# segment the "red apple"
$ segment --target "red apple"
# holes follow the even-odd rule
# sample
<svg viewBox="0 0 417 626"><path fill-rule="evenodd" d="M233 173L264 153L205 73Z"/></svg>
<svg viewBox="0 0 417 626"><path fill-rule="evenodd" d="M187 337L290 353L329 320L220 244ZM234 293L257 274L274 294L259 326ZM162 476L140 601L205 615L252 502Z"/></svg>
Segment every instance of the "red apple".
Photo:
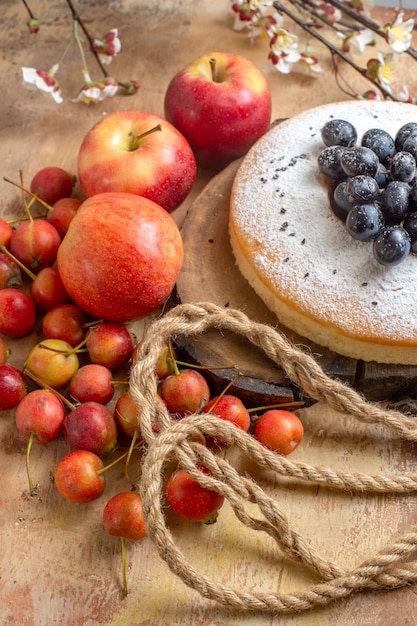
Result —
<svg viewBox="0 0 417 626"><path fill-rule="evenodd" d="M193 150L198 164L211 169L220 169L236 158L243 156L254 143L269 129L272 109L270 89L264 76L252 62L245 58L235 54L214 52L202 56L177 73L168 85L164 100L165 116L187 139Z"/></svg>
<svg viewBox="0 0 417 626"><path fill-rule="evenodd" d="M170 295L182 265L183 257L183 244L180 232L173 218L156 203L146 198L132 194L114 192L95 195L84 202L73 219L58 251L58 268L65 287L76 304L94 317L122 323L146 316L157 309Z"/></svg>
<svg viewBox="0 0 417 626"><path fill-rule="evenodd" d="M125 192L140 195L150 199L159 204L170 212L180 205L190 192L196 177L196 165L193 153L187 141L177 129L164 119L154 114L138 111L126 110L110 114L95 124L86 135L80 147L78 157L78 175L80 184L87 197L104 192Z"/></svg>

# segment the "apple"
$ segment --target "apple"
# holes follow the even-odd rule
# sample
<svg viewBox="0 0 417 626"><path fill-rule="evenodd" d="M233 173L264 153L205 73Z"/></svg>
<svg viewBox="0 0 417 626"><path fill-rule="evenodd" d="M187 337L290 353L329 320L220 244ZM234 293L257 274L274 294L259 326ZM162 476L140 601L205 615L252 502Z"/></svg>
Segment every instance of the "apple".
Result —
<svg viewBox="0 0 417 626"><path fill-rule="evenodd" d="M57 262L62 281L74 302L85 312L99 319L123 323L146 316L157 309L170 295L182 265L184 249L180 231L170 214L153 201L137 195L117 192L106 192L88 198L77 211L59 248Z"/></svg>
<svg viewBox="0 0 417 626"><path fill-rule="evenodd" d="M201 56L177 73L170 82L165 93L164 103L165 117L185 136L192 148L198 165L210 169L218 170L232 161L244 155L248 150L270 127L272 104L269 86L263 74L251 61L239 55L222 52L214 52Z"/></svg>
<svg viewBox="0 0 417 626"><path fill-rule="evenodd" d="M183 202L191 190L196 178L196 163L191 147L179 131L167 121L160 117L151 113L133 110L126 110L112 113L99 121L88 131L81 144L78 156L78 176L81 187L87 197L104 192L123 192L135 194L149 198L171 212Z"/></svg>

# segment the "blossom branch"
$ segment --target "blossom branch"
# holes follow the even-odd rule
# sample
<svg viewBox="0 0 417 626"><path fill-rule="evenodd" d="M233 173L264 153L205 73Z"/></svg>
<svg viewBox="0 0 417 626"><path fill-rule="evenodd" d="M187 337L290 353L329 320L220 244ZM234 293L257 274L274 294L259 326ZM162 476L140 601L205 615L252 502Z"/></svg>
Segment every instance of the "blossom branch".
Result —
<svg viewBox="0 0 417 626"><path fill-rule="evenodd" d="M360 13L351 8L339 0L326 0L327 3L344 13L348 16L353 19L366 28L370 29L376 34L385 40L386 38L386 34L384 30L380 28L379 24L369 18L363 14ZM403 52L405 52L417 60L417 51L411 47L409 47Z"/></svg>
<svg viewBox="0 0 417 626"><path fill-rule="evenodd" d="M395 100L391 92L382 85L368 76L366 70L353 61L349 56L335 46L319 33L317 29L317 25L313 26L305 22L283 5L279 0L275 0L273 3L273 7L279 12L284 14L288 17L301 28L310 35L319 41L330 50L332 56L336 56L344 60L351 67L375 86L384 96ZM328 4L332 4L333 0L328 0ZM297 4L292 0L290 0L291 4Z"/></svg>

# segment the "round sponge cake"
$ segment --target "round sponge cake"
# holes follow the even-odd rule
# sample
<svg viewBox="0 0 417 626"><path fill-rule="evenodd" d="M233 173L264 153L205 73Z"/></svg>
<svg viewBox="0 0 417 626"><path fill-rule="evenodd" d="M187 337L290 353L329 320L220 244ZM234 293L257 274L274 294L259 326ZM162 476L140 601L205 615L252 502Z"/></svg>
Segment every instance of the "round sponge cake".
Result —
<svg viewBox="0 0 417 626"><path fill-rule="evenodd" d="M394 137L401 126L417 119L416 105L392 102L349 101L320 106L277 124L251 148L239 168L232 187L229 224L231 245L239 270L283 325L314 342L342 355L368 361L396 364L417 364L417 255L411 254L399 265L388 267L382 265L373 258L372 243L354 240L348 233L344 224L332 211L329 200L329 181L318 171L317 158L324 146L321 136L321 127L330 119L346 119L357 128L359 142L364 132L371 128L384 128Z"/></svg>

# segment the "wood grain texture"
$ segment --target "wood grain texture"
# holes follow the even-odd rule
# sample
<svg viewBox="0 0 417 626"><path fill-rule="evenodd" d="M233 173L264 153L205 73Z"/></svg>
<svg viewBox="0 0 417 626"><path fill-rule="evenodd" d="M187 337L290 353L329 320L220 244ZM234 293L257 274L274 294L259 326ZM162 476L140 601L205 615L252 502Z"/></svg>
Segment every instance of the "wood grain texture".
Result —
<svg viewBox="0 0 417 626"><path fill-rule="evenodd" d="M120 542L104 533L100 520L106 499L127 486L119 466L110 470L106 495L92 504L75 506L59 497L50 478L54 466L69 449L62 439L48 446L36 446L32 453L32 474L42 487L37 498L28 497L25 468L25 444L16 432L13 413L2 413L0 421L0 536L3 551L0 562L0 623L21 626L243 626L328 626L416 624L417 618L414 588L356 595L345 601L304 614L287 616L240 614L202 598L171 573L148 539L128 546L128 597L121 596ZM313 106L346 98L330 77L331 63L324 52L322 62L328 73L320 77L297 71L290 77L278 74L267 63L265 42L258 40L251 47L246 34L232 32L233 18L225 1L170 0L155 3L132 0L80 0L76 5L98 37L117 25L124 49L111 66L119 79L137 79L142 85L136 96L115 98L97 106L75 105L71 100L83 83L77 53L73 48L59 75L66 101L59 107L42 94L24 89L21 84L21 66L49 68L61 55L71 25L63 0L32 0L31 8L44 24L36 38L28 34L23 6L14 0L1 0L0 67L2 78L0 106L0 159L3 175L17 181L20 168L28 181L39 167L54 164L75 172L78 147L86 131L107 112L134 107L163 114L163 94L172 75L192 59L213 48L245 54L265 72L273 95L273 119L286 117ZM292 525L325 557L335 560L349 570L415 522L417 505L415 496L365 496L337 493L284 481L263 472L229 450L229 455L239 469L251 473L279 500ZM227 504L215 526L191 527L169 518L178 545L196 567L218 582L249 591L292 592L316 582L315 577L285 561L268 538L242 528ZM341 470L401 474L415 469L415 445L398 440L381 428L357 424L348 416L336 414L324 406L318 405L300 411L306 431L305 439L292 458ZM10 218L20 211L20 193L2 182L0 215ZM35 333L21 341L10 341L11 363L21 367L29 348L40 337ZM173 215L181 225L189 208L213 175L202 171L189 198ZM130 467L133 480L140 476L140 458ZM150 320L131 326L139 337ZM380 11L382 24L392 13Z"/></svg>

